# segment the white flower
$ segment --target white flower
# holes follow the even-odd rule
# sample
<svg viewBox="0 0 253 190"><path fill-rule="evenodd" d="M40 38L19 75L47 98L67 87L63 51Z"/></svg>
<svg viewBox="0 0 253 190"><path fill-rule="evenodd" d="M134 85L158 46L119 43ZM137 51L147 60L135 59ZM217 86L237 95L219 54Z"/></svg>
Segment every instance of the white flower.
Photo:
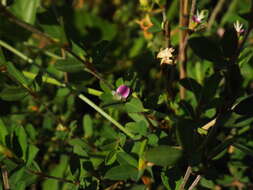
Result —
<svg viewBox="0 0 253 190"><path fill-rule="evenodd" d="M194 22L200 24L203 20L205 17L205 12L203 11L199 12L198 9L196 15L193 16L192 19Z"/></svg>
<svg viewBox="0 0 253 190"><path fill-rule="evenodd" d="M157 54L157 58L160 58L161 60L161 64L160 62L161 66L163 64L173 64L173 54L171 54L175 51L174 50L173 48L167 48L163 50L162 50Z"/></svg>
<svg viewBox="0 0 253 190"><path fill-rule="evenodd" d="M233 24L235 29L238 34L240 34L244 32L243 25L244 24L241 24L238 20Z"/></svg>

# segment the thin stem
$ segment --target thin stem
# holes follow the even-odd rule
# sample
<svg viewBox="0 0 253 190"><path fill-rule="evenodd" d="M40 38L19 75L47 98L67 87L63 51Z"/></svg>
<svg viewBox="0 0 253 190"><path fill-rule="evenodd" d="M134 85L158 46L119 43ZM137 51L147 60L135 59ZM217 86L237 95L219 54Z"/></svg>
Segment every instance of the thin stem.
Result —
<svg viewBox="0 0 253 190"><path fill-rule="evenodd" d="M224 5L226 0L219 0L217 4L212 12L212 13L208 22L207 30L210 30L219 12L222 10L223 6Z"/></svg>
<svg viewBox="0 0 253 190"><path fill-rule="evenodd" d="M82 94L79 94L78 97L82 100L89 105L103 116L112 123L119 129L123 132L128 136L133 139L135 139L135 136L130 132L123 127L125 126L123 126L109 115L103 110L99 107L86 97Z"/></svg>
<svg viewBox="0 0 253 190"><path fill-rule="evenodd" d="M184 177L183 180L183 181L180 186L179 189L180 190L184 190L184 188L189 178L192 171L192 170L191 166L188 166Z"/></svg>
<svg viewBox="0 0 253 190"><path fill-rule="evenodd" d="M0 41L0 46L4 47L5 48L19 57L25 61L27 61L29 63L33 63L33 60L31 59L27 56L21 52L11 46L5 42L1 40Z"/></svg>
<svg viewBox="0 0 253 190"><path fill-rule="evenodd" d="M193 190L198 184L201 178L201 175L197 175L197 176L191 185L188 189L189 190Z"/></svg>
<svg viewBox="0 0 253 190"><path fill-rule="evenodd" d="M192 0L191 4L190 15L189 14L190 18L191 19L195 12L196 4L196 0Z"/></svg>
<svg viewBox="0 0 253 190"><path fill-rule="evenodd" d="M3 182L3 186L4 190L10 190L9 180L8 177L8 173L7 169L5 165L1 165L1 171Z"/></svg>
<svg viewBox="0 0 253 190"><path fill-rule="evenodd" d="M179 54L178 59L179 63L180 79L182 79L186 77L187 75L186 69L187 55L187 40L186 42L187 36L187 31L182 29L180 31L180 37L179 50ZM185 28L187 27L189 22L188 5L188 0L180 0L180 8L179 23L180 27ZM185 98L185 90L181 85L180 87L180 98L183 99Z"/></svg>
<svg viewBox="0 0 253 190"><path fill-rule="evenodd" d="M168 0L167 0L162 12L163 20L163 30L165 41L165 48L169 48L171 43L170 40L170 26L169 22L167 18L167 14L165 13L167 13L168 5Z"/></svg>

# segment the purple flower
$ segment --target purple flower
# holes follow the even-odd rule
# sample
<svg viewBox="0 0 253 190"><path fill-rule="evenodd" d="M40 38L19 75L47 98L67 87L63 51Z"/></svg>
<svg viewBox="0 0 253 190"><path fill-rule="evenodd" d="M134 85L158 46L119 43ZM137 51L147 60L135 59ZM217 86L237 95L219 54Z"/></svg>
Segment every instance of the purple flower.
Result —
<svg viewBox="0 0 253 190"><path fill-rule="evenodd" d="M121 97L125 99L129 96L130 92L131 91L129 87L125 85L121 85L117 88L116 92L117 94L121 96Z"/></svg>

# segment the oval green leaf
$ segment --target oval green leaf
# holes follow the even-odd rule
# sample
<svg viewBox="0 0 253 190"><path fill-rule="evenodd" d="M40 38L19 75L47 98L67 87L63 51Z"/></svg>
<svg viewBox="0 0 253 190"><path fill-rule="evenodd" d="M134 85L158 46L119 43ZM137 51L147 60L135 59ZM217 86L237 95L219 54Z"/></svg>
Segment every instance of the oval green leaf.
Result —
<svg viewBox="0 0 253 190"><path fill-rule="evenodd" d="M182 156L182 150L177 148L171 147L166 145L163 145L156 147L147 151L145 154L145 159L148 161L160 166L171 166L175 164Z"/></svg>
<svg viewBox="0 0 253 190"><path fill-rule="evenodd" d="M56 69L57 69L64 72L79 72L84 70L84 65L78 61L73 58L69 58L65 60L59 60L55 65Z"/></svg>
<svg viewBox="0 0 253 190"><path fill-rule="evenodd" d="M14 86L7 86L9 87L4 87L6 88L2 90L0 94L0 98L6 101L15 101L23 99L28 93L27 92L27 91L20 87Z"/></svg>
<svg viewBox="0 0 253 190"><path fill-rule="evenodd" d="M137 168L134 167L129 165L119 165L121 166L117 166L112 168L108 171L107 172L106 171L105 178L113 180L125 180L129 179L136 180L138 175L138 171Z"/></svg>
<svg viewBox="0 0 253 190"><path fill-rule="evenodd" d="M197 37L193 37L189 39L189 45L195 54L199 56L200 58L208 60L214 62L222 61L223 63L223 55L221 49L218 45L208 38L203 36L199 36Z"/></svg>

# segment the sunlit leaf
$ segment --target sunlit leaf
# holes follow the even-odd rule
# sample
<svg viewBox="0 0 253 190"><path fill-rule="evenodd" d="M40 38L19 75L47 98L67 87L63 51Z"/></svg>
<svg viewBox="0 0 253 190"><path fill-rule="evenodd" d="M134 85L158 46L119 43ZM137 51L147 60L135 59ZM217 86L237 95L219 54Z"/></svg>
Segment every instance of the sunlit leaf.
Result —
<svg viewBox="0 0 253 190"><path fill-rule="evenodd" d="M176 148L169 146L164 145L160 145L160 146L153 148L149 150L145 153L145 156L146 160L160 166L171 166L175 164L179 161L182 156L182 150L178 148Z"/></svg>

